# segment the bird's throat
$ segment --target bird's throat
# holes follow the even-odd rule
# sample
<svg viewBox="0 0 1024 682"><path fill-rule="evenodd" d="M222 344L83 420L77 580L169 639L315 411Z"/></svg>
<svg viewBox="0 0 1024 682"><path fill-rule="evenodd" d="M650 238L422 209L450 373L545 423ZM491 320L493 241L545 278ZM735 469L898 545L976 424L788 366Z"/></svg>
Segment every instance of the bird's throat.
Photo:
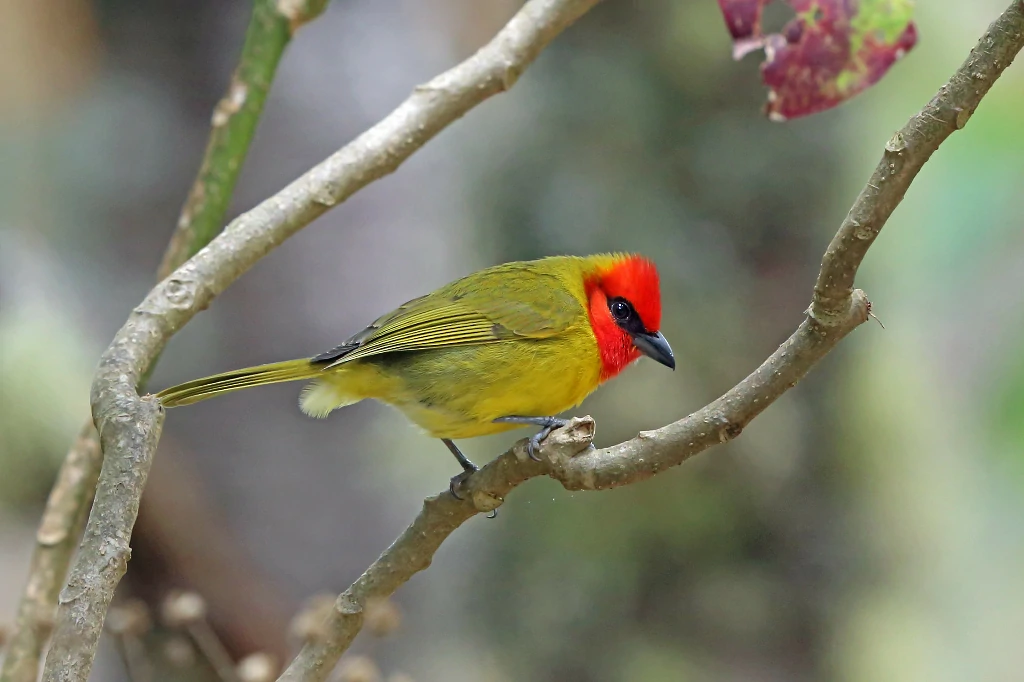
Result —
<svg viewBox="0 0 1024 682"><path fill-rule="evenodd" d="M640 352L636 348L631 337L615 323L609 311L607 296L596 281L587 284L588 308L590 323L596 339L602 364L601 380L605 381L615 376L640 357Z"/></svg>

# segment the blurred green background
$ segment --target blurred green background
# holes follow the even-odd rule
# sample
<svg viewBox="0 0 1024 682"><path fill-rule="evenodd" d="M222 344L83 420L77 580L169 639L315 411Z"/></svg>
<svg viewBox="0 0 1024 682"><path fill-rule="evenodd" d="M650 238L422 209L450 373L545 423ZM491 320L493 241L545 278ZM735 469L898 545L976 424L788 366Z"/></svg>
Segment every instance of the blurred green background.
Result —
<svg viewBox="0 0 1024 682"><path fill-rule="evenodd" d="M859 279L886 328L867 324L733 442L643 484L605 493L570 494L546 479L517 490L494 521L472 520L397 597L405 624L387 641L361 636L353 650L372 655L385 671L405 670L416 680L551 681L1020 680L1024 662L1024 389L1024 66L1005 73L967 126L933 156L869 254ZM615 380L579 409L596 417L602 446L680 417L720 395L775 349L801 319L825 247L893 133L938 90L1007 0L919 3L920 44L880 83L835 111L780 125L762 119L757 56L736 63L715 1L605 2L547 50L510 93L486 102L389 176L325 216L263 261L174 339L152 380L155 389L212 372L323 351L396 304L492 262L554 254L636 249L655 258L663 274L665 331L680 361L675 374L647 361ZM88 386L96 357L149 286L201 155L212 111L238 55L248 3L193 0L15 0L0 7L0 367L0 623L12 621L37 519L59 461L88 410ZM450 455L387 408L363 404L316 422L296 410L297 385L247 392L171 413L147 492L125 591L155 602L171 587L197 588L211 603L211 619L237 656L261 649L287 654L283 628L303 598L345 588L454 472ZM250 208L386 114L416 85L472 53L517 9L512 0L334 0L323 17L302 30L285 56L238 189L231 215ZM484 461L517 437L513 435L464 443L468 456ZM122 680L121 663L105 645L93 679Z"/></svg>

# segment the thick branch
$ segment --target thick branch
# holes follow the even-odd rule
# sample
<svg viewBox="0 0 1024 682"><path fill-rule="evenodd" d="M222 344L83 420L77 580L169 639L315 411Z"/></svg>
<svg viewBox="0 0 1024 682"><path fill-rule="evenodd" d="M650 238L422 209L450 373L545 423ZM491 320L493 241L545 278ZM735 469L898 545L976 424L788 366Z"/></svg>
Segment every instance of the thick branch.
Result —
<svg viewBox="0 0 1024 682"><path fill-rule="evenodd" d="M283 50L298 27L320 15L328 0L294 0L290 1L256 0L237 69L227 91L212 115L212 130L201 166L157 274L159 281L209 242L224 223L225 214ZM28 581L20 603L14 629L0 672L0 682L35 682L44 645L52 629L59 592L86 519L86 511L94 495L101 464L99 437L90 418L66 455L46 505L30 567Z"/></svg>
<svg viewBox="0 0 1024 682"><path fill-rule="evenodd" d="M324 680L361 628L367 598L388 596L413 576L430 565L434 554L447 536L475 514L497 508L512 489L535 476L549 475L571 490L600 490L638 482L681 463L697 453L738 436L744 427L801 378L849 333L868 319L870 305L862 291L852 289L855 273L873 241L927 159L950 134L962 128L991 86L1024 45L1024 0L1016 0L989 28L961 67L930 103L888 142L879 165L826 251L808 315L794 333L756 370L715 402L681 420L606 449L592 449L593 421L589 418L575 419L544 441L539 451L542 463L526 458L523 441L482 468L464 486L462 502L445 492L426 500L422 510L409 528L339 597L325 623L323 638L307 643L278 682L318 682Z"/></svg>
<svg viewBox="0 0 1024 682"><path fill-rule="evenodd" d="M87 679L106 612L130 554L128 543L164 416L157 401L139 397L136 387L169 338L233 281L286 238L369 183L393 171L428 140L480 102L511 87L541 50L599 0L530 0L487 46L458 66L420 87L388 117L274 196L229 224L223 233L153 289L131 315L101 359L92 390L93 417L100 433L104 460L94 502L79 554L67 586L61 593L54 636L43 675L46 682ZM278 6L293 6L294 2L279 0Z"/></svg>

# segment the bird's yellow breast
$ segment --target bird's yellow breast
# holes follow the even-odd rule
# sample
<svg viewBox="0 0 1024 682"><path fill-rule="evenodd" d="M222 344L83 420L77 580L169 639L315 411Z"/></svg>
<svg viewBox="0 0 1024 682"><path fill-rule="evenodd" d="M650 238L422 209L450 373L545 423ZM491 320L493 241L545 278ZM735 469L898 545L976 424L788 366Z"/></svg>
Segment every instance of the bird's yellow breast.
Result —
<svg viewBox="0 0 1024 682"><path fill-rule="evenodd" d="M355 399L373 398L392 405L431 435L440 438L461 439L496 433L519 427L513 424L494 424L496 418L509 415L552 416L577 405L599 386L601 378L601 365L595 337L585 317L580 322L556 337L544 339L517 339L504 342L392 354L366 359L340 366L336 374L325 376L322 380Z"/></svg>
<svg viewBox="0 0 1024 682"><path fill-rule="evenodd" d="M536 261L506 264L475 273L401 307L366 329L368 341L327 369L302 402L308 413L322 415L337 406L371 398L391 404L434 437L454 439L468 438L519 428L514 424L494 424L496 418L508 416L553 416L575 406L600 385L603 367L598 344L590 320L586 280L596 271L614 262L615 256L555 257Z"/></svg>

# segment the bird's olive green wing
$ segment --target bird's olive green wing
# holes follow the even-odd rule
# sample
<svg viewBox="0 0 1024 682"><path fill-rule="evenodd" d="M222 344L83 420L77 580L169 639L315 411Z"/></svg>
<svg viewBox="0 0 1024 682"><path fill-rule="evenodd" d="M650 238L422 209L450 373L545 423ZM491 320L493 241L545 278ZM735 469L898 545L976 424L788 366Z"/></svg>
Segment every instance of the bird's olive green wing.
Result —
<svg viewBox="0 0 1024 682"><path fill-rule="evenodd" d="M431 294L412 300L377 320L339 346L311 360L318 363L330 363L328 367L366 357L387 353L433 349L461 345L489 343L516 338L546 338L564 331L586 314L583 306L554 275L535 271L517 264L508 264L469 275Z"/></svg>

